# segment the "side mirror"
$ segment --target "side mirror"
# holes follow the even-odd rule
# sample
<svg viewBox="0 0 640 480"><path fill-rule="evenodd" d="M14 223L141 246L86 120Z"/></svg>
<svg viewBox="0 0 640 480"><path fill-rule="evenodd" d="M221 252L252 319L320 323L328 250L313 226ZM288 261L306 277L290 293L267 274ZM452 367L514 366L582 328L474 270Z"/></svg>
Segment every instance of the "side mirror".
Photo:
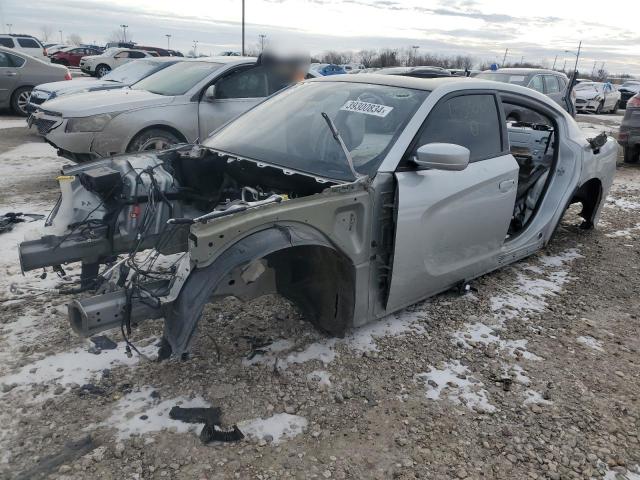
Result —
<svg viewBox="0 0 640 480"><path fill-rule="evenodd" d="M470 157L470 151L465 147L459 145L446 143L430 143L419 147L413 160L416 165L421 168L426 168L439 170L458 171L464 170L468 165Z"/></svg>
<svg viewBox="0 0 640 480"><path fill-rule="evenodd" d="M206 90L205 95L205 99L208 101L212 101L215 99L216 91L216 86L214 85L210 85Z"/></svg>

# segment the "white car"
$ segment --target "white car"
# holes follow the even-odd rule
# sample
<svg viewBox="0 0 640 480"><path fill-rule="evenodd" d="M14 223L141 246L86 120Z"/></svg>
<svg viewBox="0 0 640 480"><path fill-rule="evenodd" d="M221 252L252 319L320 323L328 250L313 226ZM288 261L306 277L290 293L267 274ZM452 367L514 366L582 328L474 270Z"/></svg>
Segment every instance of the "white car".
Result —
<svg viewBox="0 0 640 480"><path fill-rule="evenodd" d="M0 46L13 49L39 59L42 60L48 60L48 52L41 42L36 38L29 35L13 34L0 34Z"/></svg>
<svg viewBox="0 0 640 480"><path fill-rule="evenodd" d="M578 84L574 87L576 98L576 109L580 112L592 112L597 114L604 113L617 113L621 99L621 93L613 87L613 85L607 82L589 82L585 81Z"/></svg>
<svg viewBox="0 0 640 480"><path fill-rule="evenodd" d="M105 75L114 69L126 63L139 58L152 57L153 55L146 51L123 48L109 48L100 55L88 56L81 59L79 65L80 69L85 73L99 78Z"/></svg>

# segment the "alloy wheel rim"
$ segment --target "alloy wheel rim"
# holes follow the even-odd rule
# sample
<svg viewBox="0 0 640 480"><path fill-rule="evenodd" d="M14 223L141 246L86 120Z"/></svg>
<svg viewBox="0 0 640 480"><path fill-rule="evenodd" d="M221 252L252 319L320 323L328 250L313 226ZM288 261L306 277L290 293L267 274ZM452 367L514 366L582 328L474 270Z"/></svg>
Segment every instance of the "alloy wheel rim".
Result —
<svg viewBox="0 0 640 480"><path fill-rule="evenodd" d="M153 137L144 142L142 146L140 147L140 151L144 151L163 150L167 148L173 144L173 143L169 141L165 138L159 137Z"/></svg>
<svg viewBox="0 0 640 480"><path fill-rule="evenodd" d="M17 105L20 110L25 113L26 113L26 105L27 105L30 98L30 92L28 91L24 91L26 92L21 92L18 96L17 101Z"/></svg>

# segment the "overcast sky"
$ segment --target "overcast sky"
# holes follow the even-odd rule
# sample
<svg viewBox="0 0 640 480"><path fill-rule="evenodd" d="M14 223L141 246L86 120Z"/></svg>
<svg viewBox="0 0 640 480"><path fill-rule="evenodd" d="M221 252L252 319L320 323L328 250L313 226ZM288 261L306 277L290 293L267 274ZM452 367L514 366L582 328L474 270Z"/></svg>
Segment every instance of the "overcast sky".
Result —
<svg viewBox="0 0 640 480"><path fill-rule="evenodd" d="M365 48L400 48L418 44L422 52L471 55L480 60L501 61L505 48L509 48L509 60L546 61L550 67L558 54L557 66L570 65L573 56L564 50L576 50L579 41L583 39L583 55L578 69L591 72L595 60L612 73L626 72L640 74L640 37L638 0L602 1L516 0L246 0L247 45L258 45L260 33L272 41L300 47L314 53L330 50L357 50ZM72 33L80 35L84 42L104 43L121 24L127 24L133 41L146 45L167 46L166 34L172 34L171 47L187 52L197 39L199 53L213 54L227 50L239 50L241 39L241 0L128 0L0 0L0 20L5 31L12 22L12 31L41 36L42 26L49 25L58 40L61 29L64 37Z"/></svg>

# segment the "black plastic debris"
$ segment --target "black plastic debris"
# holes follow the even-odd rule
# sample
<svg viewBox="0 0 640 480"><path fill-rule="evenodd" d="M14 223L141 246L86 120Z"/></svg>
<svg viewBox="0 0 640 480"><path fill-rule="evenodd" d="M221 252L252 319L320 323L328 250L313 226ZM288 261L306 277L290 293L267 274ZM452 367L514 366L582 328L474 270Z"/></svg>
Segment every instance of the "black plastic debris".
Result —
<svg viewBox="0 0 640 480"><path fill-rule="evenodd" d="M202 442L206 444L213 441L228 442L232 442L241 440L245 437L235 424L231 430L224 430L221 426L221 410L217 407L203 407L185 408L178 406L174 406L169 413L169 418L187 423L204 423L204 427L200 433L199 437Z"/></svg>
<svg viewBox="0 0 640 480"><path fill-rule="evenodd" d="M8 212L3 215L0 215L0 234L8 232L12 230L17 223L30 222L42 219L44 218L44 215L36 214L32 214L16 212Z"/></svg>
<svg viewBox="0 0 640 480"><path fill-rule="evenodd" d="M107 393L104 389L97 386L93 384L89 383L89 384L82 385L80 388L80 395L87 394L101 396L103 396Z"/></svg>
<svg viewBox="0 0 640 480"><path fill-rule="evenodd" d="M273 342L272 338L268 338L253 336L241 336L249 343L250 351L247 355L247 359L250 360L259 354L262 355L266 353L265 347L270 346Z"/></svg>
<svg viewBox="0 0 640 480"><path fill-rule="evenodd" d="M87 436L80 439L74 440L66 443L64 447L56 453L41 459L30 469L19 474L14 478L17 480L34 480L42 478L48 478L51 474L55 473L59 466L65 464L69 464L92 451L99 445L89 436Z"/></svg>
<svg viewBox="0 0 640 480"><path fill-rule="evenodd" d="M117 348L117 343L112 340L104 335L99 335L90 338L91 342L98 348L101 350L112 350Z"/></svg>

